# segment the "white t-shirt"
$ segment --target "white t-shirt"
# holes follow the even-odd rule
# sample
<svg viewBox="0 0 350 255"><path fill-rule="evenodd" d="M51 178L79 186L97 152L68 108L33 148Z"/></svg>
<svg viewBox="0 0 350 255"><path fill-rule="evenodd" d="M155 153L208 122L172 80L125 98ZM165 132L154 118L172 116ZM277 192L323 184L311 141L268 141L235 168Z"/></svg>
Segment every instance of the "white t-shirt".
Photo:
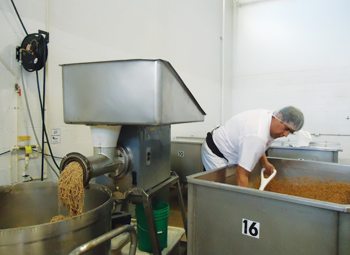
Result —
<svg viewBox="0 0 350 255"><path fill-rule="evenodd" d="M251 172L256 164L273 140L273 139L270 135L270 127L272 116L272 112L267 110L259 109L243 112L234 116L223 125L213 131L213 140L217 147L227 160L229 164L237 164Z"/></svg>

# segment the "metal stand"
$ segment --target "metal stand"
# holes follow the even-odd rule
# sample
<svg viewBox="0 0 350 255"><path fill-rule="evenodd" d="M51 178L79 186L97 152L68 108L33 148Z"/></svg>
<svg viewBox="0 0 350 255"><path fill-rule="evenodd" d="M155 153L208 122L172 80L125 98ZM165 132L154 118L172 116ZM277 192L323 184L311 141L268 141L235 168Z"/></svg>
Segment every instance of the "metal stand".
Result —
<svg viewBox="0 0 350 255"><path fill-rule="evenodd" d="M152 204L152 199L155 194L159 191L164 188L172 185L176 183L177 192L178 196L178 201L180 206L184 228L187 236L187 222L184 203L180 184L178 175L174 172L172 172L169 178L152 188L146 191L144 189L138 188L132 189L128 195L128 199L135 203L142 203L144 207L145 212L145 216L146 216L149 229L151 244L152 242L153 255L161 255L161 251L159 241L157 237L156 228L153 215Z"/></svg>

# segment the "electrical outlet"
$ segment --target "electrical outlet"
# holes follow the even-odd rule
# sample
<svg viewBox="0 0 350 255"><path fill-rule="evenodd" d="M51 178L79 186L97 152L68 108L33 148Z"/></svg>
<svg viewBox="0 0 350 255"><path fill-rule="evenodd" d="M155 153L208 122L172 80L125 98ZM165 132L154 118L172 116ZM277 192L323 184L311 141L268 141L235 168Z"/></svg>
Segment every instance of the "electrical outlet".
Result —
<svg viewBox="0 0 350 255"><path fill-rule="evenodd" d="M61 136L59 135L51 135L51 143L54 144L59 144L61 141Z"/></svg>

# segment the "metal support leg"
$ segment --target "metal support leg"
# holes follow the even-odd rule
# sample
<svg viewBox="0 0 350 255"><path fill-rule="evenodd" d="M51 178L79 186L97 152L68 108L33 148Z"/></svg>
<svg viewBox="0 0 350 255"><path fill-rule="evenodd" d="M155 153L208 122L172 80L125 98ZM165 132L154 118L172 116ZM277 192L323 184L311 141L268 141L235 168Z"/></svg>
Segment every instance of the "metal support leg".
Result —
<svg viewBox="0 0 350 255"><path fill-rule="evenodd" d="M181 187L179 179L177 179L177 187L178 201L180 206L182 218L183 223L186 235L187 237L187 220L185 208L184 202L182 194Z"/></svg>
<svg viewBox="0 0 350 255"><path fill-rule="evenodd" d="M149 229L150 238L152 246L153 254L156 255L161 255L161 251L154 219L153 215L152 204L152 198L154 194L155 194L163 188L172 185L176 183L179 204L180 206L184 228L187 236L187 222L185 209L179 178L175 172L171 172L171 176L168 179L154 187L146 191L139 188L131 189L127 196L132 201L136 203L142 203L144 207L145 215L146 216Z"/></svg>
<svg viewBox="0 0 350 255"><path fill-rule="evenodd" d="M143 190L143 205L145 213L147 220L149 230L151 245L152 243L153 254L157 255L161 255L161 253L160 244L157 236L157 232L153 215L152 204L152 200L150 196L145 192Z"/></svg>

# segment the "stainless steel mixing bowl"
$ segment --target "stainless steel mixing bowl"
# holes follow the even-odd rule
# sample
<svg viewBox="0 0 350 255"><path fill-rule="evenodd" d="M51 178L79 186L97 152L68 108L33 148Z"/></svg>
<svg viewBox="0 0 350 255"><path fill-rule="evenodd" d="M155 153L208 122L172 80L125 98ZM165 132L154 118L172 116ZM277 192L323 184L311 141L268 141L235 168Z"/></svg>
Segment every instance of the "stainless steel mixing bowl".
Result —
<svg viewBox="0 0 350 255"><path fill-rule="evenodd" d="M4 186L0 187L0 254L34 254L38 255L43 254L67 254L78 246L94 238L103 234L111 229L111 217L112 205L111 192L106 188L102 186L94 184L90 184L90 188L85 190L85 205L83 214L66 220L54 223L50 223L50 219L57 214L66 213L65 211L58 208L57 193L57 184L52 182L30 182L18 184L11 186ZM89 254L108 254L109 248L109 242L91 251Z"/></svg>

